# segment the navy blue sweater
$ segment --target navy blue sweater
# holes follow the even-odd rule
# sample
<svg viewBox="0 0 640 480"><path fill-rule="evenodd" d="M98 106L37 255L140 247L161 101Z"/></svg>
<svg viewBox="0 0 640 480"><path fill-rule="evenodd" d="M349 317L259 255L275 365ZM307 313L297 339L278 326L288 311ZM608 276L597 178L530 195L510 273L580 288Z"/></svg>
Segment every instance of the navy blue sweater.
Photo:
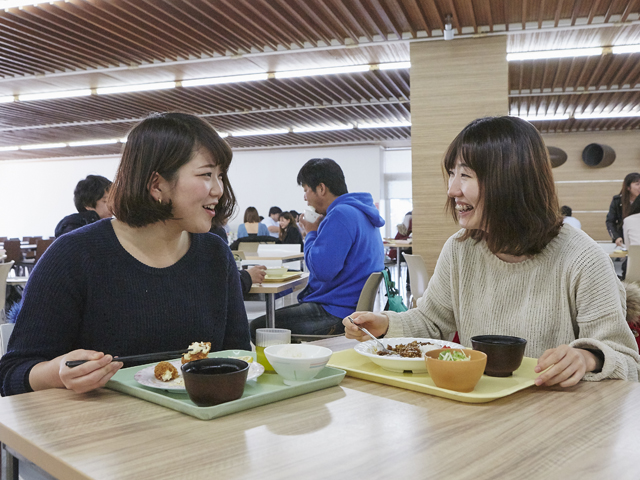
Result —
<svg viewBox="0 0 640 480"><path fill-rule="evenodd" d="M0 361L1 392L3 396L32 391L28 381L29 372L34 365L77 349L90 349L118 356L185 349L194 341L212 342L212 351L227 349L250 349L250 337L237 268L229 247L217 236L212 234L191 234L191 248L178 262L168 268L153 268L143 264L130 255L119 243L109 218L68 233L56 240L39 261L25 288L22 306L7 351Z"/></svg>

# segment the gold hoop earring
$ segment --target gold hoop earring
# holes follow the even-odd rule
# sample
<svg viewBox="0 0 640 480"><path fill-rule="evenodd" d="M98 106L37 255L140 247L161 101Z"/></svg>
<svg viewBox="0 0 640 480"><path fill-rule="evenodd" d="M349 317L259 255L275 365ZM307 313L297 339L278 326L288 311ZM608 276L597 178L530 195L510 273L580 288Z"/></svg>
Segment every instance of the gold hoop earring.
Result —
<svg viewBox="0 0 640 480"><path fill-rule="evenodd" d="M160 198L158 198L158 203L161 204L162 204L162 199Z"/></svg>

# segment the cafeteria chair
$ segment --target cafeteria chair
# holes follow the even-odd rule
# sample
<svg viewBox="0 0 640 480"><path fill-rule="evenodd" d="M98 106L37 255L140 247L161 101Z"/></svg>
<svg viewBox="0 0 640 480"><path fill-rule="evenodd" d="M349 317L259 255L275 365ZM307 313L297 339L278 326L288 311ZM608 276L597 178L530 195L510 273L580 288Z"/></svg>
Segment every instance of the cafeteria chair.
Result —
<svg viewBox="0 0 640 480"><path fill-rule="evenodd" d="M640 245L628 245L627 248L628 255L627 256L627 267L625 281L630 282L640 282Z"/></svg>
<svg viewBox="0 0 640 480"><path fill-rule="evenodd" d="M14 262L13 261L6 263L1 263L0 266L0 324L3 324L6 320L5 308L6 296L6 280L8 275L14 264Z"/></svg>
<svg viewBox="0 0 640 480"><path fill-rule="evenodd" d="M424 261L422 256L408 254L403 252L402 255L403 255L407 265L411 288L411 297L409 303L412 308L416 308L417 300L422 297L427 287L430 278Z"/></svg>
<svg viewBox="0 0 640 480"><path fill-rule="evenodd" d="M383 278L382 272L374 272L368 278L362 290L356 307L356 311L362 311L369 312L373 311L379 288ZM297 334L291 333L291 342L294 343L308 342L323 339L344 336L344 334L330 335L315 335Z"/></svg>
<svg viewBox="0 0 640 480"><path fill-rule="evenodd" d="M242 237L234 241L230 246L230 250L243 250L249 253L253 253L257 252L258 246L256 246L260 243L275 243L277 242L275 237L267 236L254 236ZM243 245L243 248L240 248L240 245Z"/></svg>

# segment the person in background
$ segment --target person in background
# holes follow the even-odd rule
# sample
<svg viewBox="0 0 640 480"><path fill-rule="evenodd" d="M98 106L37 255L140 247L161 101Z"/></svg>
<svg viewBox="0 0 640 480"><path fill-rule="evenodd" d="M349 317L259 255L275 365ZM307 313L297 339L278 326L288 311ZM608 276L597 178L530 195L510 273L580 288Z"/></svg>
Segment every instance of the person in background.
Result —
<svg viewBox="0 0 640 480"><path fill-rule="evenodd" d="M568 224L577 229L581 231L581 222L576 218L572 216L572 209L568 206L561 206L560 212L563 217L563 223Z"/></svg>
<svg viewBox="0 0 640 480"><path fill-rule="evenodd" d="M411 238L412 232L412 211L406 213L401 224L398 224L397 227L398 232L394 238L396 240L406 240ZM390 249L388 256L395 261L397 258L398 251L395 249ZM404 253L411 255L412 253L412 248L404 250ZM407 285L409 285L409 278L407 275ZM403 257L401 257L401 261L405 261Z"/></svg>
<svg viewBox="0 0 640 480"><path fill-rule="evenodd" d="M300 244L303 252L304 247L304 243L296 222L290 212L283 212L280 216L279 222L280 230L279 240L284 244Z"/></svg>
<svg viewBox="0 0 640 480"><path fill-rule="evenodd" d="M262 283L266 275L266 266L260 265L256 265L246 269L240 269L239 271L242 290L244 296L250 292L253 283ZM212 227L209 232L217 235L227 242L227 234L224 228L218 225L215 218L212 220Z"/></svg>
<svg viewBox="0 0 640 480"><path fill-rule="evenodd" d="M235 209L236 201L227 174L232 157L231 149L209 124L196 116L178 113L153 114L133 128L129 134L109 197L109 204L116 218L101 220L58 238L41 258L26 286L22 305L6 352L0 360L0 392L3 396L53 388L65 388L81 393L101 387L124 365L112 357L185 349L195 341L211 342L213 351L250 348L248 323L236 263L228 245L217 236L209 234L212 218L229 218ZM87 360L73 369L65 366L71 360Z"/></svg>
<svg viewBox="0 0 640 480"><path fill-rule="evenodd" d="M538 358L535 385L570 387L582 380L620 379L638 382L640 359L636 343L626 320L626 291L617 278L610 258L586 233L562 224L548 152L540 134L533 125L517 117L505 116L478 119L467 125L448 148L442 164L449 177L447 208L462 229L448 239L443 248L425 293L415 308L403 313L389 312L379 313L357 312L351 315L356 323L376 336L434 338L446 339L458 330L461 344L470 346L472 336L490 334L522 337L527 340L525 356ZM367 340L349 319L344 318L346 337Z"/></svg>
<svg viewBox="0 0 640 480"><path fill-rule="evenodd" d="M277 206L272 206L269 211L269 217L260 221L267 226L270 235L278 239L280 233L279 218L283 211Z"/></svg>
<svg viewBox="0 0 640 480"><path fill-rule="evenodd" d="M300 222L300 213L295 210L291 210L289 213L291 214L293 219L294 219L300 233L303 240L303 242L306 236L306 232Z"/></svg>
<svg viewBox="0 0 640 480"><path fill-rule="evenodd" d="M260 218L255 207L250 206L245 210L243 222L238 228L237 239L250 236L269 236L270 233L266 225L260 223Z"/></svg>
<svg viewBox="0 0 640 480"><path fill-rule="evenodd" d="M619 247L624 244L623 227L623 219L628 216L632 205L636 201L640 202L638 198L640 194L640 173L630 173L624 179L620 194L615 195L612 200L609 211L606 217L606 225L613 242Z"/></svg>
<svg viewBox="0 0 640 480"><path fill-rule="evenodd" d="M275 327L290 329L293 333L323 335L344 333L342 318L355 309L363 286L371 273L381 271L384 267L384 250L379 229L384 223L369 193L348 193L345 177L339 165L333 159L310 159L298 172L297 183L303 187L305 201L320 214L314 223L306 221L302 214L301 222L308 233L304 244L305 263L309 271L308 285L298 296L298 304L275 310ZM251 321L252 338L255 339L255 330L266 326L266 316Z"/></svg>
<svg viewBox="0 0 640 480"><path fill-rule="evenodd" d="M107 204L107 198L112 182L103 176L95 175L89 175L84 179L79 181L74 190L74 203L78 213L72 214L65 217L58 223L55 229L55 237L59 237L64 234L104 218L110 218L112 214Z"/></svg>

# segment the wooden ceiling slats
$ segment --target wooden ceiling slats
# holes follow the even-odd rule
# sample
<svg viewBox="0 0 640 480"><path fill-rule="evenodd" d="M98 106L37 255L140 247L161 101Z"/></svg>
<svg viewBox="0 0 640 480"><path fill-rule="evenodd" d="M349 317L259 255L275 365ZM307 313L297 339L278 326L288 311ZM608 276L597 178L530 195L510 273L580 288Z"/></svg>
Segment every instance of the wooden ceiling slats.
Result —
<svg viewBox="0 0 640 480"><path fill-rule="evenodd" d="M509 20L508 9L509 3L505 1L502 5L502 12L504 21L505 29L508 33L509 29Z"/></svg>
<svg viewBox="0 0 640 480"><path fill-rule="evenodd" d="M444 20L445 15L438 6L435 0L428 0L427 5L431 6L432 11L435 11L436 15L435 16L435 22L438 29L439 27L443 32L445 27ZM430 13L426 18L431 18L434 16ZM426 1L424 0L417 0L420 1Z"/></svg>
<svg viewBox="0 0 640 480"><path fill-rule="evenodd" d="M394 12L391 10L391 6L389 1L381 0L370 0L377 3L377 9L380 9L384 15L380 17L380 21L388 26L390 26L397 38L399 39L403 38L403 33L405 30L399 23L395 16Z"/></svg>
<svg viewBox="0 0 640 480"><path fill-rule="evenodd" d="M637 4L637 0L629 0L626 5L620 19L621 22L626 22L628 17L633 11L633 9L636 5Z"/></svg>
<svg viewBox="0 0 640 480"><path fill-rule="evenodd" d="M316 47L318 46L318 40L322 39L325 43L329 44L330 40L325 36L322 35L318 28L311 23L309 19L305 18L294 8L287 3L287 0L274 0L280 5L281 9L286 11L294 20L300 24L300 27L306 29L309 35L307 41L311 44Z"/></svg>
<svg viewBox="0 0 640 480"><path fill-rule="evenodd" d="M401 15L398 16L397 21L398 23L402 23L404 25L402 27L398 27L401 33L407 33L407 29L411 36L414 40L417 36L417 32L414 26L414 22L402 0L392 0L394 5ZM380 5L386 10L386 3L384 2ZM428 30L426 27L424 31Z"/></svg>
<svg viewBox="0 0 640 480"><path fill-rule="evenodd" d="M322 4L322 8L328 17L329 16L335 25L339 25L342 32L342 37L351 39L352 43L358 43L361 36L365 36L369 42L373 42L374 38L374 34L369 31L350 9L349 5L353 6L351 3L347 4L340 0L335 0L330 4Z"/></svg>
<svg viewBox="0 0 640 480"><path fill-rule="evenodd" d="M277 40L278 34L268 30L264 26L257 23L257 20L262 20L262 16L257 18L253 15L247 15L239 10L235 2L228 2L225 0L218 0L220 6L214 5L213 3L209 6L214 10L222 17L226 17L226 20L233 24L234 28L240 31L249 38L255 38L254 45L267 46L274 50L278 50L278 43L289 46L288 42L282 38ZM232 11L236 15L230 15Z"/></svg>
<svg viewBox="0 0 640 480"><path fill-rule="evenodd" d="M363 25L368 24L372 29L368 31L370 34L375 31L379 35L386 41L387 39L387 32L384 31L374 17L377 17L375 11L371 8L370 3L371 0L365 0L361 2L354 2L352 6L358 13L363 20L364 20Z"/></svg>
<svg viewBox="0 0 640 480"><path fill-rule="evenodd" d="M426 13L424 4L420 1L416 0L409 0L414 10L418 12L418 18L420 22L427 34L430 38L432 35L432 30L429 24L428 18L428 14ZM401 3L404 0L400 0Z"/></svg>
<svg viewBox="0 0 640 480"><path fill-rule="evenodd" d="M321 18L312 7L308 4L306 0L290 0L294 2L298 9L301 9L320 29L324 31L324 35L322 35L322 39L326 45L331 45L333 40L342 45L345 45L344 34L340 35L328 25L326 20Z"/></svg>
<svg viewBox="0 0 640 480"><path fill-rule="evenodd" d="M454 0L448 0L448 13L453 16L452 17L452 28L457 29L458 34L462 34L462 26L460 21L458 17L458 13L453 1ZM445 15L446 17L446 12Z"/></svg>
<svg viewBox="0 0 640 480"><path fill-rule="evenodd" d="M278 29L282 34L291 43L295 43L298 47L303 48L305 41L309 41L306 34L302 30L291 18L287 18L281 11L274 6L272 2L265 0L259 0L258 4L271 15L273 16L273 28ZM258 10L254 3L248 3L247 8Z"/></svg>

